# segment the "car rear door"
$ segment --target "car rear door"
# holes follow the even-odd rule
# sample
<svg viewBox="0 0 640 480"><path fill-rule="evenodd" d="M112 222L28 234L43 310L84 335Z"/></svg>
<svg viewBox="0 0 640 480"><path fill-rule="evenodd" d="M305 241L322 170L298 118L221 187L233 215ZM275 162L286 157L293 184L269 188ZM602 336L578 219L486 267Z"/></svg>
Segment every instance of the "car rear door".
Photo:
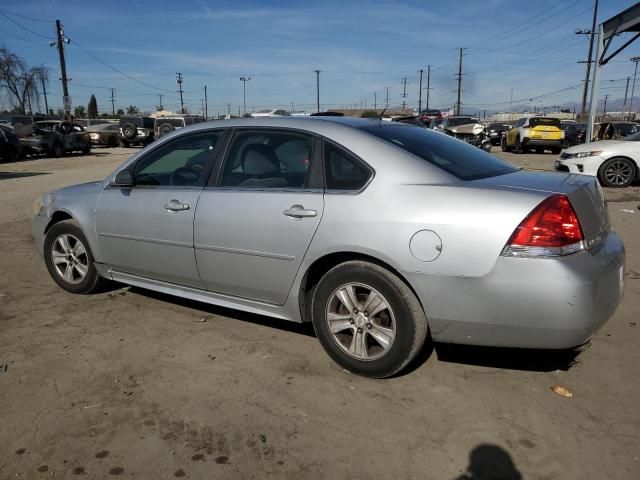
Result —
<svg viewBox="0 0 640 480"><path fill-rule="evenodd" d="M198 288L202 287L195 261L193 245L193 224L197 203L224 135L224 130L211 130L179 136L155 148L143 156L130 167L134 180L133 187L107 187L100 195L96 211L96 227L103 262L116 271L166 282Z"/></svg>
<svg viewBox="0 0 640 480"><path fill-rule="evenodd" d="M194 227L195 254L200 276L206 288L213 292L280 305L285 302L297 272L320 222L324 208L320 154L320 140L308 134L286 129L239 129L234 132L218 173L201 194L196 212Z"/></svg>

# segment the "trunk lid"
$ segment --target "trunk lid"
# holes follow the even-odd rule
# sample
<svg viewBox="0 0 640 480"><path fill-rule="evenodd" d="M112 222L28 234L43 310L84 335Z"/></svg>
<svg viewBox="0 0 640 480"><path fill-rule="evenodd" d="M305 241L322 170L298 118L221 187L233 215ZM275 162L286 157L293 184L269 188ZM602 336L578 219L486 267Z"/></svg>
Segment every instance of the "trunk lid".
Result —
<svg viewBox="0 0 640 480"><path fill-rule="evenodd" d="M548 195L557 194L563 194L568 197L580 221L587 247L590 248L600 243L605 238L610 226L608 211L605 199L596 177L586 175L545 172L533 172L521 170L509 174L472 181L473 183L515 190L537 191Z"/></svg>

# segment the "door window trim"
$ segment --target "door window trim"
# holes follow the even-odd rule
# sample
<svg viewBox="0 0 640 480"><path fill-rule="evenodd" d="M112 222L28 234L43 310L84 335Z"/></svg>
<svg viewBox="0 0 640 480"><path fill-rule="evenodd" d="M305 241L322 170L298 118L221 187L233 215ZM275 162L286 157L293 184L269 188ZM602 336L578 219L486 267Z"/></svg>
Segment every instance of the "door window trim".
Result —
<svg viewBox="0 0 640 480"><path fill-rule="evenodd" d="M252 127L234 127L230 128L224 143L224 147L219 153L216 160L216 164L204 188L208 190L249 192L285 192L302 193L324 193L324 176L322 156L322 148L321 137L313 132L300 129L276 127ZM231 152L231 146L236 137L241 134L248 133L265 134L270 132L279 133L289 133L301 135L311 138L312 142L312 147L311 166L309 170L309 186L302 188L293 187L271 188L240 187L238 186L221 186L223 168L228 156Z"/></svg>
<svg viewBox="0 0 640 480"><path fill-rule="evenodd" d="M322 152L323 174L324 194L329 194L356 195L361 193L370 185L376 174L376 170L372 167L360 157L349 149L342 145L325 137L322 137ZM327 188L326 169L324 168L325 158L325 149L328 144L344 151L358 163L370 172L368 179L360 189L331 189Z"/></svg>

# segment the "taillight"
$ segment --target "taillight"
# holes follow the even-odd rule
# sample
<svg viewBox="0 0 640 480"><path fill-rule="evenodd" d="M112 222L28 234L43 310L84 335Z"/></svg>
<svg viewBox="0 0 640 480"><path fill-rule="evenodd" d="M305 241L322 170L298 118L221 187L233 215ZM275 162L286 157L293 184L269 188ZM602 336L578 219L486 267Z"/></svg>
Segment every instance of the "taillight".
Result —
<svg viewBox="0 0 640 480"><path fill-rule="evenodd" d="M585 249L584 238L579 219L568 198L564 195L557 194L546 199L537 206L521 223L513 233L501 255L510 256L544 257L568 255Z"/></svg>

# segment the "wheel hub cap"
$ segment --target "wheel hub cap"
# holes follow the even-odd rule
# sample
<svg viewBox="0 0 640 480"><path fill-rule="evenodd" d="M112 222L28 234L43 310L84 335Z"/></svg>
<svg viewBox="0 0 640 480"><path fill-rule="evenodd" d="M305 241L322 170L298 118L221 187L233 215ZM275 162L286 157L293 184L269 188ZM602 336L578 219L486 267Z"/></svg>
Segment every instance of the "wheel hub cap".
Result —
<svg viewBox="0 0 640 480"><path fill-rule="evenodd" d="M54 241L51 248L51 257L52 263L57 274L66 282L70 284L79 284L86 278L88 271L88 257L86 249L82 243L76 236L69 234L64 234L57 237Z"/></svg>
<svg viewBox="0 0 640 480"><path fill-rule="evenodd" d="M389 351L395 338L396 330L396 324L394 314L388 302L382 294L368 285L357 283L348 283L337 288L329 297L326 310L326 319L328 328L333 340L347 355L358 360L371 361L382 357Z"/></svg>

